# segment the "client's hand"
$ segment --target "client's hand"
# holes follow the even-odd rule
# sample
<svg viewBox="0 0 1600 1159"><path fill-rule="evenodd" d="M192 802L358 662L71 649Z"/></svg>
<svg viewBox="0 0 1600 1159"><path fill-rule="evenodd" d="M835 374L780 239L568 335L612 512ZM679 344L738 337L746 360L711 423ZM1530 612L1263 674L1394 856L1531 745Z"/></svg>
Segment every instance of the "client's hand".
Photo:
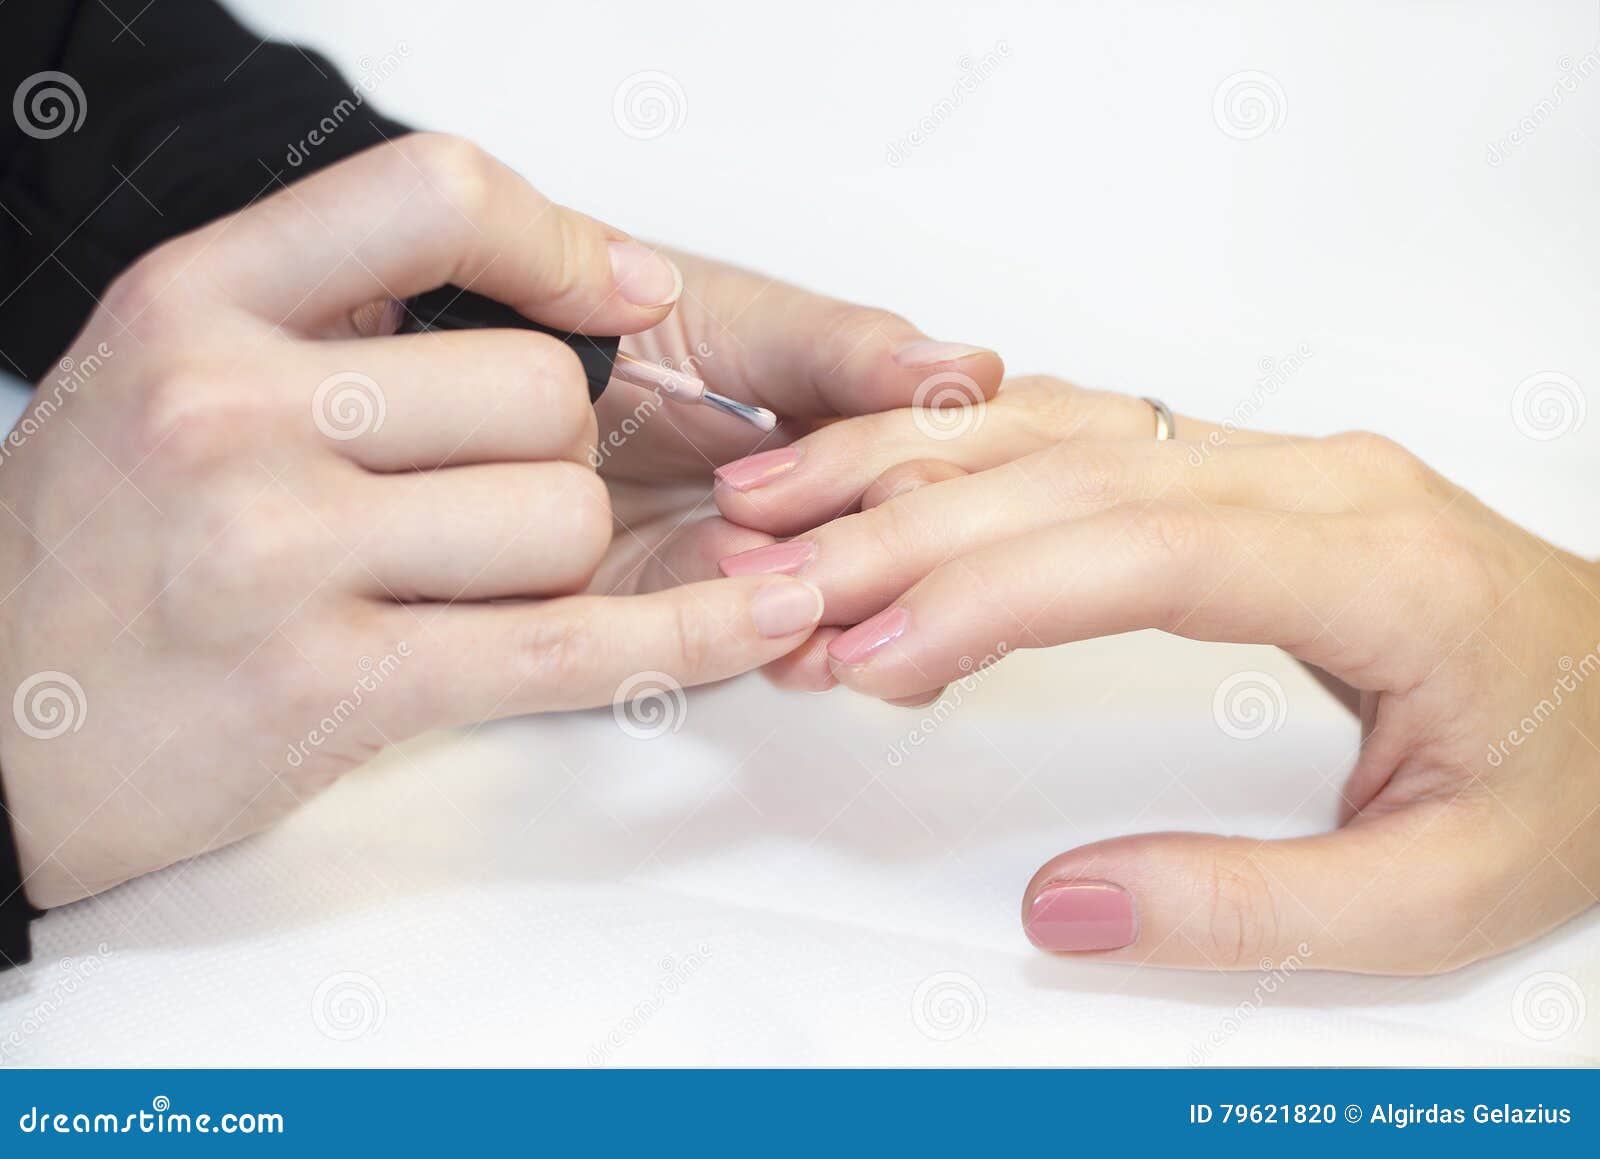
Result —
<svg viewBox="0 0 1600 1159"><path fill-rule="evenodd" d="M1364 740L1344 793L1345 825L1327 836L1271 841L1197 834L1144 834L1094 843L1048 861L1025 890L1022 921L1037 945L1138 963L1247 969L1311 945L1319 967L1418 974L1446 970L1527 941L1594 904L1600 885L1600 679L1600 570L1509 523L1396 445L1369 433L1301 439L1225 434L1182 419L1174 442L1156 442L1148 404L1038 380L969 412L959 437L939 438L938 416L903 412L833 425L799 442L787 467L752 486L718 488L725 515L774 535L804 535L724 561L729 574L784 571L817 582L827 596L826 622L855 625L825 645L832 676L856 689L896 701L924 701L980 657L1150 627L1202 640L1272 642L1359 691ZM791 662L791 681L820 685L815 647ZM860 499L865 510L816 527Z"/></svg>

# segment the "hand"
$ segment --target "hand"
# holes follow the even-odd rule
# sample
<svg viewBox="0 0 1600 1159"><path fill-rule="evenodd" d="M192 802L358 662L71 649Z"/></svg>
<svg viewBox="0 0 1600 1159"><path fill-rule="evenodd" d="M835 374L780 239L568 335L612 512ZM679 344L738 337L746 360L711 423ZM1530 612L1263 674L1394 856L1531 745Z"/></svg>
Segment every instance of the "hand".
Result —
<svg viewBox="0 0 1600 1159"><path fill-rule="evenodd" d="M538 334L500 331L359 338L372 304L454 281L508 302L548 324L627 333L658 325L673 306L674 271L617 231L548 202L512 172L461 140L419 134L364 153L151 253L114 284L71 351L70 389L46 381L0 460L0 590L5 592L0 684L14 711L0 716L0 762L31 902L55 906L258 830L387 744L430 728L509 714L607 704L630 675L654 669L685 685L727 677L776 657L808 637L820 609L816 591L797 581L721 580L648 596L551 598L582 590L611 544L607 492L589 466L597 430L580 366L567 346Z"/></svg>
<svg viewBox="0 0 1600 1159"><path fill-rule="evenodd" d="M855 623L827 646L832 676L872 696L921 701L986 657L1149 627L1203 640L1273 643L1358 691L1364 742L1344 790L1343 828L1325 836L1275 841L1181 833L1135 835L1091 844L1049 860L1024 891L1023 924L1037 945L1135 963L1241 969L1310 949L1319 968L1421 974L1451 969L1529 940L1594 904L1600 885L1600 651L1600 569L1507 522L1397 446L1370 433L1306 439L1230 434L1180 419L1177 442L1154 442L1148 405L1043 382L1005 389L961 438L916 437L915 415L885 416L832 426L799 443L795 469L762 489L718 494L725 513L773 534L806 533L782 546L725 562L730 574L774 568L812 580L825 591L828 623ZM860 489L869 509L809 531L806 527Z"/></svg>
<svg viewBox="0 0 1600 1159"><path fill-rule="evenodd" d="M607 482L620 531L593 584L596 591L651 591L683 582L716 577L718 560L771 539L718 517L708 497L714 469L734 458L756 455L747 471L781 459L783 446L834 419L906 407L924 393L952 393L972 404L995 395L1004 372L998 355L980 347L933 340L893 313L827 298L747 271L684 254L670 254L682 271L684 292L677 309L656 327L625 338L622 347L635 357L693 371L718 392L772 409L784 420L776 432L765 435L708 408L676 406L632 385L614 381L596 407L600 425L596 459Z"/></svg>

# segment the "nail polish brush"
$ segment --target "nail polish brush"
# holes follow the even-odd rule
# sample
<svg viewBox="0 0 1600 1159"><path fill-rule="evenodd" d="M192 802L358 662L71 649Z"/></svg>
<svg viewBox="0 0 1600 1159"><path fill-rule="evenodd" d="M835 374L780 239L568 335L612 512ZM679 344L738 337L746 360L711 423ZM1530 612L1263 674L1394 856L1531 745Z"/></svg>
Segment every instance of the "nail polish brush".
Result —
<svg viewBox="0 0 1600 1159"><path fill-rule="evenodd" d="M591 401L597 401L613 379L654 391L662 397L681 404L705 405L737 418L762 431L774 430L777 418L769 409L752 406L711 391L702 380L690 373L638 359L620 351L620 338L565 332L528 319L513 308L488 297L448 285L405 300L399 333L490 328L507 328L529 330L549 335L567 344L579 356L588 382Z"/></svg>

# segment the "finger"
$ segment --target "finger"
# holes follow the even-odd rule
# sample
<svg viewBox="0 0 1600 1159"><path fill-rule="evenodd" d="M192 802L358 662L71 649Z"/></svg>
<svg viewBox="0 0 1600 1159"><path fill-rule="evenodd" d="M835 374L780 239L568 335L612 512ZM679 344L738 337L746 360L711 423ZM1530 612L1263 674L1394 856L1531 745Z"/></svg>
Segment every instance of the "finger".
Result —
<svg viewBox="0 0 1600 1159"><path fill-rule="evenodd" d="M1022 920L1027 937L1042 949L1139 964L1221 970L1332 969L1376 973L1431 973L1457 966L1486 952L1473 927L1485 914L1473 901L1487 896L1503 855L1462 860L1462 848L1485 849L1481 828L1442 800L1360 820L1332 834L1271 841L1190 833L1143 834L1094 843L1056 857L1039 869L1023 894Z"/></svg>
<svg viewBox="0 0 1600 1159"><path fill-rule="evenodd" d="M1235 505L1331 512L1343 510L1345 496L1319 474L1304 471L1298 450L1278 443L1230 449L1196 465L1182 444L1150 441L1055 443L1045 450L980 473L916 489L857 514L841 518L784 543L722 561L725 575L773 571L803 575L823 589L828 601L825 621L834 624L854 624L878 611L936 567L974 551L1068 520L1082 518L1121 504L1171 498L1211 505ZM933 686L929 680L911 691Z"/></svg>
<svg viewBox="0 0 1600 1159"><path fill-rule="evenodd" d="M914 460L891 468L876 478L863 493L860 509L869 510L895 498L930 484L964 476L969 472L955 464L938 460Z"/></svg>
<svg viewBox="0 0 1600 1159"><path fill-rule="evenodd" d="M560 459L587 462L596 437L596 422L581 365L570 347L552 338L532 332L486 330L470 332L445 332L323 343L306 347L308 367L300 378L305 429L321 442L370 470L389 472L475 463Z"/></svg>
<svg viewBox="0 0 1600 1159"><path fill-rule="evenodd" d="M410 472L366 480L347 493L353 504L345 515L354 549L348 568L356 589L380 599L447 601L564 594L582 590L611 543L612 523L606 486L589 468L569 462L472 465L424 473Z"/></svg>
<svg viewBox="0 0 1600 1159"><path fill-rule="evenodd" d="M275 323L310 332L380 297L401 299L448 283L472 288L553 326L599 334L630 333L659 323L681 292L681 279L672 263L612 228L547 200L518 174L470 142L422 132L379 145L284 188L246 210L190 235L175 257L197 263L240 304Z"/></svg>
<svg viewBox="0 0 1600 1159"><path fill-rule="evenodd" d="M393 628L415 642L415 660L407 663L399 678L408 681L409 728L444 726L516 714L593 707L648 687L692 686L731 677L772 661L808 639L822 611L820 593L805 583L783 577L749 577L692 584L639 596L575 596L531 605L457 605L427 612L420 627L411 617L417 610L395 610Z"/></svg>
<svg viewBox="0 0 1600 1159"><path fill-rule="evenodd" d="M740 270L674 254L693 279L697 294L711 318L725 320L707 342L729 361L717 373L744 387L752 400L792 419L865 414L910 405L920 385L937 373L959 375L977 397L993 397L1005 372L999 355L983 347L933 340L898 315L833 299Z"/></svg>
<svg viewBox="0 0 1600 1159"><path fill-rule="evenodd" d="M626 583L598 589L609 592L621 588L631 592L644 593L717 578L721 575L717 565L729 550L740 552L771 543L771 537L730 523L718 516L692 518L686 523L680 511L639 526L622 526L617 533L620 556L632 556L620 565L629 573Z"/></svg>
<svg viewBox="0 0 1600 1159"><path fill-rule="evenodd" d="M821 627L801 646L765 666L762 673L777 687L789 691L816 693L827 692L838 685L828 661L827 646L841 633L839 628Z"/></svg>
<svg viewBox="0 0 1600 1159"><path fill-rule="evenodd" d="M1397 542L1396 529L1352 516L1288 516L1268 511L1164 502L1130 504L994 544L942 564L889 608L842 634L829 649L840 682L879 698L902 697L956 678L977 658L1147 628L1204 640L1279 644L1297 657L1367 689L1393 688L1426 675L1435 654L1456 642L1430 638L1449 631L1437 613L1437 600L1404 581L1436 548L1424 538L1401 544L1374 570L1375 544Z"/></svg>
<svg viewBox="0 0 1600 1159"><path fill-rule="evenodd" d="M1139 436L1154 422L1149 404L1126 396L1081 390L1050 379L1006 388L992 402L951 386L938 409L900 409L825 426L789 446L764 452L718 467L715 494L720 509L730 520L777 535L792 535L859 508L874 479L908 461L949 463L965 472L979 472L1047 450L1088 441L1148 441ZM1162 449L1174 463L1193 458L1194 447L1168 441Z"/></svg>

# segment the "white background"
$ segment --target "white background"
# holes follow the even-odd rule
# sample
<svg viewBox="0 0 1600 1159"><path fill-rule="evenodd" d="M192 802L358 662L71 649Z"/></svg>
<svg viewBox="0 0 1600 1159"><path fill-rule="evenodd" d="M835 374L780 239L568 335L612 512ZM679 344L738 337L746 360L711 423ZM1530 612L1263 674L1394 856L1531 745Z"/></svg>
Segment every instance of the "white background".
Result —
<svg viewBox="0 0 1600 1159"><path fill-rule="evenodd" d="M274 833L55 915L38 929L39 969L0 982L0 1038L18 1032L6 1061L347 1064L590 1061L613 1030L612 1063L954 1063L1311 1062L1592 1062L1600 1058L1600 922L1593 911L1537 945L1440 979L1373 979L1303 971L1263 997L1259 977L1135 970L1040 957L1021 938L1016 899L1038 862L1083 840L1167 826L1281 836L1328 828L1356 729L1311 681L1271 650L1205 646L1141 635L1015 658L983 682L913 761L892 769L883 758L915 718L846 695L783 697L751 679L691 697L681 732L649 742L621 737L609 712L503 723L464 736L427 738L359 773ZM1568 403L1600 406L1600 71L1545 115L1534 111L1600 38L1596 5L1071 5L1047 3L557 4L249 0L234 6L262 32L317 45L353 76L399 59L372 99L411 123L473 135L550 194L635 232L906 313L935 336L996 346L1013 368L1161 396L1188 413L1223 418L1251 395L1262 369L1306 346L1312 354L1265 403L1253 425L1312 433L1364 426L1398 438L1495 507L1580 554L1599 554L1600 412L1555 440L1528 438L1512 398L1528 376L1557 372L1578 384ZM1248 668L1272 673L1288 692L1283 728L1249 743L1224 737L1211 718L1218 682ZM670 75L673 128L648 140L623 133L613 109L618 87L645 70ZM1244 140L1214 110L1219 86L1244 71L1267 73L1273 128ZM1558 971L1587 998L1587 1018L1544 1043L1526 1013L1542 971ZM999 62L951 111L934 112L987 53ZM898 166L888 156L927 117L933 128ZM1380 906L1406 879L1379 880L1355 904ZM1504 140L1528 116L1535 130L1507 152Z"/></svg>

